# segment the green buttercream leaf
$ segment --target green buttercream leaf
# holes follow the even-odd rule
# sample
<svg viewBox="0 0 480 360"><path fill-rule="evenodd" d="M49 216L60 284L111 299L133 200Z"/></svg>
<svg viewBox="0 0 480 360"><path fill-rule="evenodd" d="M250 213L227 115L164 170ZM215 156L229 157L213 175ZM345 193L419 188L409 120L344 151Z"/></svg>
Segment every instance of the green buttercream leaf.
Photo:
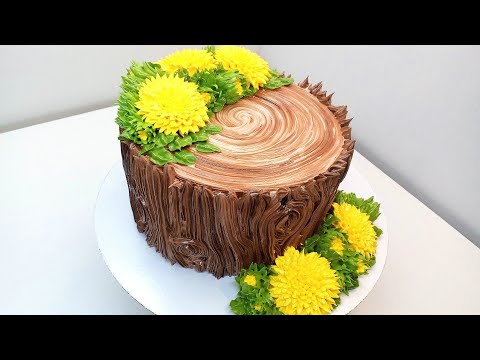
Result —
<svg viewBox="0 0 480 360"><path fill-rule="evenodd" d="M374 225L373 227L376 234L376 236L377 238L381 236L383 233L383 231L381 229Z"/></svg>
<svg viewBox="0 0 480 360"><path fill-rule="evenodd" d="M193 142L207 141L208 139L208 135L204 127L201 130L195 133L190 133L189 135L192 139Z"/></svg>
<svg viewBox="0 0 480 360"><path fill-rule="evenodd" d="M213 54L214 54L216 49L214 45L207 45L209 46L205 46L203 49Z"/></svg>
<svg viewBox="0 0 480 360"><path fill-rule="evenodd" d="M173 156L169 151L164 148L156 148L152 150L147 154L150 156L150 160L154 163L158 165L164 165L175 160Z"/></svg>
<svg viewBox="0 0 480 360"><path fill-rule="evenodd" d="M236 299L232 300L230 303L230 307L235 314L244 315L279 315L283 314L276 308L274 301L269 292L270 267L265 265L257 265L256 263L252 263L248 269L242 269L240 273L235 279L239 289ZM251 275L255 277L256 283L254 287L244 282L246 275Z"/></svg>
<svg viewBox="0 0 480 360"><path fill-rule="evenodd" d="M244 302L242 298L236 298L230 302L230 306L232 310L235 314L241 315L245 315L247 312Z"/></svg>
<svg viewBox="0 0 480 360"><path fill-rule="evenodd" d="M141 150L139 151L140 155L142 155L150 151L156 147L158 146L154 143L150 143L143 146Z"/></svg>
<svg viewBox="0 0 480 360"><path fill-rule="evenodd" d="M187 135L188 136L182 137L179 136L175 138L175 140L170 143L169 142L168 148L169 146L170 151L174 151L179 150L184 147L191 145L193 142L193 141L192 137Z"/></svg>
<svg viewBox="0 0 480 360"><path fill-rule="evenodd" d="M210 125L205 126L204 128L206 133L209 134L217 134L221 132L222 130L223 129L219 126L215 125L208 124Z"/></svg>
<svg viewBox="0 0 480 360"><path fill-rule="evenodd" d="M173 141L176 137L176 135L172 134L166 135L163 133L157 133L157 134L153 141L158 147L162 147L168 144Z"/></svg>
<svg viewBox="0 0 480 360"><path fill-rule="evenodd" d="M275 70L271 70L271 77L264 86L265 89L273 90L285 86L292 84L295 80L291 77L285 77L281 75L276 71Z"/></svg>
<svg viewBox="0 0 480 360"><path fill-rule="evenodd" d="M128 130L124 130L118 137L119 140L133 141L133 137Z"/></svg>
<svg viewBox="0 0 480 360"><path fill-rule="evenodd" d="M198 152L208 153L215 152L221 152L221 150L219 147L212 144L210 144L206 142L197 142L195 147Z"/></svg>
<svg viewBox="0 0 480 360"><path fill-rule="evenodd" d="M175 161L181 164L186 165L194 165L195 161L196 158L194 154L187 150L182 150L174 153L174 157Z"/></svg>

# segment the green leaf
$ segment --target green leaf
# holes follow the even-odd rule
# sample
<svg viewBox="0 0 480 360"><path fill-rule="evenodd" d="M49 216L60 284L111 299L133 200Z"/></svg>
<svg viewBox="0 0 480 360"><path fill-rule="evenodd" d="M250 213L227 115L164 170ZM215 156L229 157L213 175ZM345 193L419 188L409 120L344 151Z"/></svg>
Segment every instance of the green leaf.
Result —
<svg viewBox="0 0 480 360"><path fill-rule="evenodd" d="M142 155L148 152L153 149L157 146L155 143L150 143L152 144L147 144L143 146L141 150L139 151L140 155Z"/></svg>
<svg viewBox="0 0 480 360"><path fill-rule="evenodd" d="M182 137L177 137L174 141L169 144L169 149L172 151L178 150L184 147L191 145L193 142L193 141L192 137L187 135L188 136Z"/></svg>
<svg viewBox="0 0 480 360"><path fill-rule="evenodd" d="M235 299L230 302L230 306L233 312L238 315L245 315L246 313L244 302L240 299L236 298L238 299Z"/></svg>
<svg viewBox="0 0 480 360"><path fill-rule="evenodd" d="M185 147L191 145L193 141L192 137L187 135L187 136L181 137L178 139L178 143L182 146L180 147Z"/></svg>
<svg viewBox="0 0 480 360"><path fill-rule="evenodd" d="M213 91L214 90L209 87L205 86L201 87L200 88L199 86L198 91L202 93L205 92L212 93Z"/></svg>
<svg viewBox="0 0 480 360"><path fill-rule="evenodd" d="M192 139L193 142L207 141L208 139L208 135L205 130L204 128L199 131L195 133L191 133L189 134Z"/></svg>
<svg viewBox="0 0 480 360"><path fill-rule="evenodd" d="M275 303L269 292L270 267L265 265L257 265L256 263L252 263L248 269L242 269L240 273L235 279L236 282L239 288L239 291L236 298L230 302L230 306L233 312L237 314L248 315L281 315L282 313L276 308ZM251 275L255 277L257 283L253 286L244 282L246 275Z"/></svg>
<svg viewBox="0 0 480 360"><path fill-rule="evenodd" d="M181 147L177 140L176 140L172 142L168 145L169 150L172 151L180 150L181 148Z"/></svg>
<svg viewBox="0 0 480 360"><path fill-rule="evenodd" d="M221 132L222 130L223 129L219 126L215 125L208 124L210 125L205 126L204 128L206 133L209 134L217 134Z"/></svg>
<svg viewBox="0 0 480 360"><path fill-rule="evenodd" d="M175 135L173 134L166 135L163 133L157 133L156 137L154 138L154 142L158 147L162 147L168 144L174 140L175 139Z"/></svg>
<svg viewBox="0 0 480 360"><path fill-rule="evenodd" d="M174 157L169 151L164 148L154 148L156 149L150 151L148 154L150 156L150 160L154 163L158 165L164 165L170 162L174 162Z"/></svg>
<svg viewBox="0 0 480 360"><path fill-rule="evenodd" d="M272 90L285 86L292 84L295 80L291 77L285 77L280 75L277 71L273 70L271 70L271 77L263 87L266 89Z"/></svg>
<svg viewBox="0 0 480 360"><path fill-rule="evenodd" d="M120 140L132 141L133 139L133 138L129 133L127 130L124 130L118 137L119 141Z"/></svg>
<svg viewBox="0 0 480 360"><path fill-rule="evenodd" d="M216 49L215 50L215 46L213 45L208 45L207 47L206 45L203 49L209 52L214 54Z"/></svg>
<svg viewBox="0 0 480 360"><path fill-rule="evenodd" d="M221 150L219 147L212 144L210 144L206 142L197 142L195 147L198 152L208 153L215 152L221 152Z"/></svg>
<svg viewBox="0 0 480 360"><path fill-rule="evenodd" d="M175 152L174 155L174 159L179 163L185 165L194 165L196 158L194 154L187 150L180 150L182 151Z"/></svg>
<svg viewBox="0 0 480 360"><path fill-rule="evenodd" d="M216 103L213 108L214 109L212 109L214 113L221 111L224 105L222 104L218 104Z"/></svg>

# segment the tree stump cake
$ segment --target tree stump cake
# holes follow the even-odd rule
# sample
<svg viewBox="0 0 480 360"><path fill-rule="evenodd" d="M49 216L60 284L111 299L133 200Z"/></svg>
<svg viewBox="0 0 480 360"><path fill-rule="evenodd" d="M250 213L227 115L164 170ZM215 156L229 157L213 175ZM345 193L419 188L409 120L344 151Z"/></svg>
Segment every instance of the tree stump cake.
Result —
<svg viewBox="0 0 480 360"><path fill-rule="evenodd" d="M276 90L260 90L253 95L226 106L210 119L210 123L223 127L222 133L210 137L210 142L222 149L220 153L201 153L190 150L198 157L194 166L187 166L173 163L160 166L153 164L146 155L139 155L139 146L127 141L121 141L121 151L133 214L139 231L145 233L147 242L173 263L200 271L208 271L218 278L228 275L236 275L253 262L270 264L289 246L297 247L318 228L330 208L339 185L349 168L354 148L346 106L333 106L321 84L311 85L305 80L298 84L282 87Z"/></svg>

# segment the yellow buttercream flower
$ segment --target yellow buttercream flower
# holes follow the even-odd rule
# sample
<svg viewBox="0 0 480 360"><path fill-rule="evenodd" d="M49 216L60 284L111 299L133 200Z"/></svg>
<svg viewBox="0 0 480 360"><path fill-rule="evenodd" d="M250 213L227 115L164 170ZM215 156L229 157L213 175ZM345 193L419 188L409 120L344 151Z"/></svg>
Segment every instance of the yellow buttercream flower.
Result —
<svg viewBox="0 0 480 360"><path fill-rule="evenodd" d="M186 81L181 77L167 75L161 76L157 74L157 76L146 79L139 89L139 101L135 104L138 109L138 113L146 123L151 125L167 135L178 133L182 135L189 132L196 132L206 125L208 118L207 109L204 98L197 90L197 85Z"/></svg>
<svg viewBox="0 0 480 360"><path fill-rule="evenodd" d="M255 305L254 308L255 310L260 311L262 310L262 306L260 305Z"/></svg>
<svg viewBox="0 0 480 360"><path fill-rule="evenodd" d="M256 286L256 277L253 275L247 275L244 280L244 282L251 286Z"/></svg>
<svg viewBox="0 0 480 360"><path fill-rule="evenodd" d="M189 75L191 76L197 71L214 69L216 66L216 62L211 53L205 50L195 49L186 49L181 51L177 51L165 57L157 62L166 72L170 74L178 70L184 69L188 70Z"/></svg>
<svg viewBox="0 0 480 360"><path fill-rule="evenodd" d="M278 256L272 268L275 274L270 277L270 294L274 298L276 306L285 314L289 315L294 314L310 314L314 315L327 314L331 312L335 303L335 299L339 297L340 287L335 270L331 270L329 261L318 254L319 253L313 252L306 254L302 251L301 253L293 247L288 247L283 256Z"/></svg>
<svg viewBox="0 0 480 360"><path fill-rule="evenodd" d="M202 95L202 96L205 102L205 104L208 104L209 103L211 99L211 95L209 93L205 92L200 94Z"/></svg>
<svg viewBox="0 0 480 360"><path fill-rule="evenodd" d="M344 249L343 243L342 243L341 239L337 238L336 238L332 240L331 243L330 249L335 251L336 252L340 255L343 255Z"/></svg>
<svg viewBox="0 0 480 360"><path fill-rule="evenodd" d="M270 70L267 62L258 55L245 48L236 46L224 45L226 46L219 46L214 55L216 60L227 70L238 70L247 80L249 84L253 86L255 90L257 90L266 83L271 76Z"/></svg>
<svg viewBox="0 0 480 360"><path fill-rule="evenodd" d="M357 272L358 274L362 274L367 270L367 266L362 262L364 261L358 260L357 261L357 266L358 264Z"/></svg>
<svg viewBox="0 0 480 360"><path fill-rule="evenodd" d="M353 205L346 203L339 204L337 203L333 203L334 211L333 215L339 219L339 221L333 224L348 235L348 241L351 249L363 255L367 259L368 259L375 254L377 245L376 236L372 223L369 219L368 214L362 212Z"/></svg>
<svg viewBox="0 0 480 360"><path fill-rule="evenodd" d="M147 139L147 133L144 131L139 131L138 134L139 138L144 141Z"/></svg>

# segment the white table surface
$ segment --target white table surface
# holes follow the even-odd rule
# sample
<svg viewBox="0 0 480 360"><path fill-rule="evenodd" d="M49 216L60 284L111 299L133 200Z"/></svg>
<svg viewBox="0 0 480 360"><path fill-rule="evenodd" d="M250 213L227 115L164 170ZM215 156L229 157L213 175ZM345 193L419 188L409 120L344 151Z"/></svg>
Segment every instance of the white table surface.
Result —
<svg viewBox="0 0 480 360"><path fill-rule="evenodd" d="M96 197L104 178L114 163L121 158L115 122L116 106L103 109L18 130L0 134L0 314L151 314L127 293L108 270L98 249L94 228L94 210ZM389 243L388 256L382 276L370 294L351 314L480 314L480 250L461 234L357 152L354 153L353 164L367 179L380 198L388 220Z"/></svg>

